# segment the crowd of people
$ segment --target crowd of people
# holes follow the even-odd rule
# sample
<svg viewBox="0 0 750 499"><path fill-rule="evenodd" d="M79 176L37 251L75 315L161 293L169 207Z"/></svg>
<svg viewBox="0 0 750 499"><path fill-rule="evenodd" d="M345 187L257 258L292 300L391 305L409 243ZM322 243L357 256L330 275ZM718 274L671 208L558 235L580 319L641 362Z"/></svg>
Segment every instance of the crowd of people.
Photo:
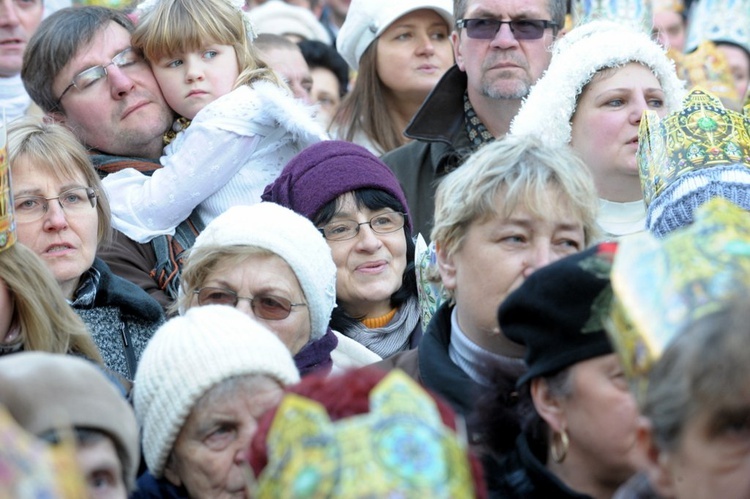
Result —
<svg viewBox="0 0 750 499"><path fill-rule="evenodd" d="M0 0L0 262L0 497L99 498L405 497L541 499L750 498L750 331L747 308L750 279L750 0L652 0L634 1L496 0L184 0L106 1Z"/></svg>

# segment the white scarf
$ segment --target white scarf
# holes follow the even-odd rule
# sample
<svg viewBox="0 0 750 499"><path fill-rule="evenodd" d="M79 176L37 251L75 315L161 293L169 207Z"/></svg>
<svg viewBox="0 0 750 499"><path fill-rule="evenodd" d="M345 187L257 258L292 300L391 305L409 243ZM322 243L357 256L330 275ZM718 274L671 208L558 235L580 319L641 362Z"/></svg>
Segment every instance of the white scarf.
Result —
<svg viewBox="0 0 750 499"><path fill-rule="evenodd" d="M31 104L31 100L26 92L19 74L11 77L0 78L0 104L4 108L6 122L10 122L24 115Z"/></svg>

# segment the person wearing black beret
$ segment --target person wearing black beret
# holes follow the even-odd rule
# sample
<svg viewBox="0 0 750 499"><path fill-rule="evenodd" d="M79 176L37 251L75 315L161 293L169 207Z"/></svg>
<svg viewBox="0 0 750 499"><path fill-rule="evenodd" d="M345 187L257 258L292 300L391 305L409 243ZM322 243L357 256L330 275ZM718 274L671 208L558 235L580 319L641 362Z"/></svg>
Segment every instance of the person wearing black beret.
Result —
<svg viewBox="0 0 750 499"><path fill-rule="evenodd" d="M528 369L517 381L517 396L507 397L503 388L490 395L482 413L486 428L485 441L492 450L498 472L495 477L497 498L609 498L635 471L637 407L603 325L611 304L610 270L618 243L603 243L560 260L536 271L500 305L498 316L500 328L510 340L526 346L525 360ZM509 435L508 426L496 424L510 411L517 417L516 434Z"/></svg>

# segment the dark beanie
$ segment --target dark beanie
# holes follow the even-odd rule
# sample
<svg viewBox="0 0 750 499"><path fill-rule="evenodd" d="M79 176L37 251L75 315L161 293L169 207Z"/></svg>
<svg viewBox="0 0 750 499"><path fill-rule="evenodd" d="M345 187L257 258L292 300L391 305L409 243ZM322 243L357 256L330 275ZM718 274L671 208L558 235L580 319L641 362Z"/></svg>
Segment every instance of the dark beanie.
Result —
<svg viewBox="0 0 750 499"><path fill-rule="evenodd" d="M516 290L508 296L499 308L498 317L500 328L504 335L515 342L527 347L525 360L529 370L518 379L518 386L536 377L552 374L562 369L587 359L613 353L613 349L604 328L603 321L608 316L612 297L610 281L610 271L618 243L601 244L553 263L536 271Z"/></svg>
<svg viewBox="0 0 750 499"><path fill-rule="evenodd" d="M389 194L397 200L408 215L408 207L405 196L398 181L387 165L363 147L344 141L322 141L305 149L290 160L277 179L266 187L261 200L277 203L311 219L326 205L343 194L360 189L379 189ZM410 217L406 217L408 226L412 227Z"/></svg>

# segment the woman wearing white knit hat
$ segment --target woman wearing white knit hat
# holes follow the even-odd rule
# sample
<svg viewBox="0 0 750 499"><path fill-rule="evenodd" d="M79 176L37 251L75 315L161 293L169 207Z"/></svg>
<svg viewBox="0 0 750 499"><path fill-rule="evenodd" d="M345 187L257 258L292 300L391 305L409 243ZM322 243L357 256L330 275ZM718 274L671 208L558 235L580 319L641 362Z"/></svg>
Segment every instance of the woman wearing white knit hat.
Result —
<svg viewBox="0 0 750 499"><path fill-rule="evenodd" d="M570 144L591 170L600 198L599 225L608 236L616 237L645 230L645 210L636 160L638 129L643 111L652 110L661 116L678 109L684 94L684 83L677 78L674 67L662 48L647 35L609 21L593 21L574 29L554 45L550 67L532 89L511 126L511 134L536 136L548 145L559 146Z"/></svg>
<svg viewBox="0 0 750 499"><path fill-rule="evenodd" d="M136 376L133 394L136 417L141 428L143 452L149 472L139 479L135 497L230 497L245 490L245 453L261 415L280 401L284 387L299 381L299 374L288 350L278 338L264 327L241 312L225 306L208 306L189 310L184 316L173 318L161 327L152 338L142 356Z"/></svg>
<svg viewBox="0 0 750 499"><path fill-rule="evenodd" d="M320 232L308 219L274 203L261 203L250 206L235 206L212 221L197 238L184 267L181 279L181 295L177 303L181 312L189 308L212 304L230 305L248 314L274 332L289 349L302 376L315 372L329 373L334 366L338 368L358 367L379 361L380 357L353 340L332 331L329 326L336 295L336 268L328 245Z"/></svg>

